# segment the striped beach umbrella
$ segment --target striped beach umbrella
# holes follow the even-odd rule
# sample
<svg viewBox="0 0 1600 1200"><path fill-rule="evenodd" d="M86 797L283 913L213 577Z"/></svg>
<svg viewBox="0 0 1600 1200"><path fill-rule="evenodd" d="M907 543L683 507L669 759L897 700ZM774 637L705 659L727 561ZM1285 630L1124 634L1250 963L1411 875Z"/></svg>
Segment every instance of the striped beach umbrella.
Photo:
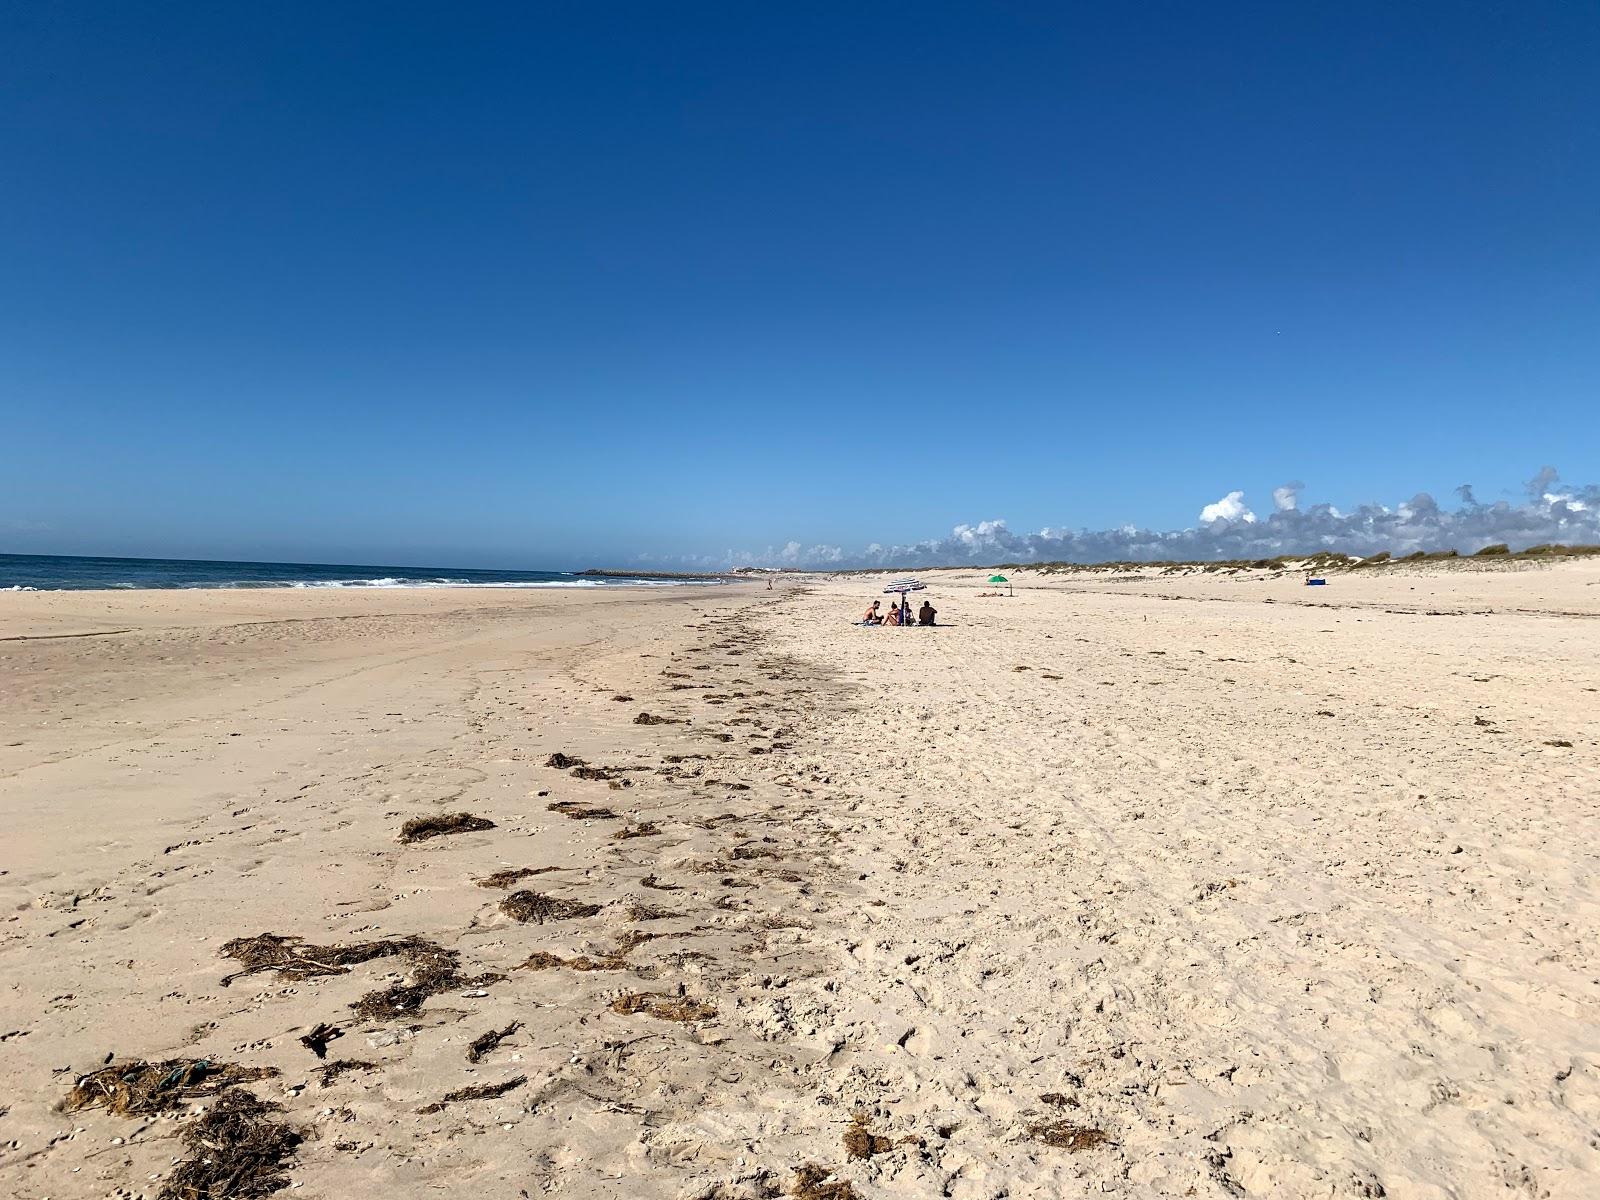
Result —
<svg viewBox="0 0 1600 1200"><path fill-rule="evenodd" d="M910 612L906 594L913 591L925 590L926 585L914 578L907 577L890 582L884 589L884 593L894 593L900 596L898 604L901 614L902 624L910 622Z"/></svg>

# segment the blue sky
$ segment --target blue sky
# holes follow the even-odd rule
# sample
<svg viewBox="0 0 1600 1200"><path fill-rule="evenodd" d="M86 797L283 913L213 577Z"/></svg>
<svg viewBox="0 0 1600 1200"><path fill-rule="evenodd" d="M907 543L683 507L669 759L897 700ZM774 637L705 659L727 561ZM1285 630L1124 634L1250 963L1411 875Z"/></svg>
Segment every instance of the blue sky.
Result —
<svg viewBox="0 0 1600 1200"><path fill-rule="evenodd" d="M1448 4L841 5L630 4L6 5L0 27L0 406L9 448L0 487L0 550L541 567L720 558L784 546L914 545L998 517L1013 530L1195 527L1202 507L1236 490L1263 513L1286 480L1345 512L1474 483L1479 501L1523 496L1523 482L1548 463L1581 487L1600 474L1600 5Z"/></svg>

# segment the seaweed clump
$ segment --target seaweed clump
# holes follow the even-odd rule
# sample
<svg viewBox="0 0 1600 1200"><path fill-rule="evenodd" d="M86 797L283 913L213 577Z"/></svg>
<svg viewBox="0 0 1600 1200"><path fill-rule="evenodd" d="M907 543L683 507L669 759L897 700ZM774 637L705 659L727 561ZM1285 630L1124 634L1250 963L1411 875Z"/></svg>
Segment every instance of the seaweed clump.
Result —
<svg viewBox="0 0 1600 1200"><path fill-rule="evenodd" d="M806 1163L797 1169L789 1193L798 1200L858 1200L858 1194L849 1181L832 1179L832 1170L813 1163Z"/></svg>
<svg viewBox="0 0 1600 1200"><path fill-rule="evenodd" d="M319 1060L325 1059L329 1042L343 1036L343 1030L328 1023L323 1022L316 1025L309 1032L298 1039L301 1044L314 1053Z"/></svg>
<svg viewBox="0 0 1600 1200"><path fill-rule="evenodd" d="M411 963L410 981L366 994L351 1005L358 1015L368 1019L390 1019L415 1013L427 999L443 992L502 980L504 976L492 972L468 978L459 972L459 954L422 939L411 939L415 946L407 953Z"/></svg>
<svg viewBox="0 0 1600 1200"><path fill-rule="evenodd" d="M659 994L630 992L618 996L610 1005L610 1010L623 1016L644 1013L662 1020L689 1022L714 1018L718 1014L715 1006L683 996L670 996Z"/></svg>
<svg viewBox="0 0 1600 1200"><path fill-rule="evenodd" d="M191 1060L174 1059L154 1063L138 1060L112 1064L79 1078L61 1106L64 1111L71 1112L101 1106L122 1116L155 1114L182 1108L189 1100L212 1096L237 1084L277 1076L275 1067L245 1067L203 1059Z"/></svg>
<svg viewBox="0 0 1600 1200"><path fill-rule="evenodd" d="M896 1143L892 1138L874 1133L868 1128L866 1115L858 1113L853 1116L851 1124L845 1132L843 1140L847 1157L853 1159L868 1159L876 1154L885 1153L893 1149Z"/></svg>
<svg viewBox="0 0 1600 1200"><path fill-rule="evenodd" d="M572 768L569 774L573 777L580 779L606 782L614 791L633 786L632 780L625 777L619 768L580 765Z"/></svg>
<svg viewBox="0 0 1600 1200"><path fill-rule="evenodd" d="M378 1069L376 1064L363 1060L337 1060L318 1068L319 1085L326 1089L341 1075L355 1071L370 1071Z"/></svg>
<svg viewBox="0 0 1600 1200"><path fill-rule="evenodd" d="M508 888L521 879L555 871L561 869L557 867L525 868L509 868L498 871L476 881L476 885L482 888Z"/></svg>
<svg viewBox="0 0 1600 1200"><path fill-rule="evenodd" d="M528 890L519 890L504 898L499 906L501 912L519 922L526 923L543 923L548 920L564 920L582 918L596 915L600 910L600 905L567 900Z"/></svg>
<svg viewBox="0 0 1600 1200"><path fill-rule="evenodd" d="M400 842L408 844L423 841L435 837L451 834L480 831L496 828L495 823L485 818L462 812L452 814L414 818L405 822L398 836Z"/></svg>
<svg viewBox="0 0 1600 1200"><path fill-rule="evenodd" d="M535 951L522 963L518 965L518 969L539 970L564 967L579 972L607 971L627 969L628 964L621 954L616 952L597 959L583 954L567 960L547 951Z"/></svg>
<svg viewBox="0 0 1600 1200"><path fill-rule="evenodd" d="M1100 1129L1063 1120L1050 1120L1029 1125L1027 1131L1030 1136L1046 1145L1075 1152L1097 1148L1110 1142L1109 1135Z"/></svg>
<svg viewBox="0 0 1600 1200"><path fill-rule="evenodd" d="M282 1106L262 1100L243 1088L233 1088L221 1094L209 1111L184 1126L179 1136L190 1153L161 1188L156 1200L255 1200L287 1187L286 1166L304 1137L299 1131L272 1118Z"/></svg>
<svg viewBox="0 0 1600 1200"><path fill-rule="evenodd" d="M513 1021L503 1029L489 1031L474 1039L469 1045L466 1055L468 1062L477 1063L488 1053L497 1047L507 1038L521 1028L521 1022Z"/></svg>
<svg viewBox="0 0 1600 1200"><path fill-rule="evenodd" d="M616 818L618 814L608 807L586 805L579 802L567 800L553 802L546 806L548 811L557 812L571 819L609 819Z"/></svg>
<svg viewBox="0 0 1600 1200"><path fill-rule="evenodd" d="M233 939L222 946L221 953L240 962L244 968L225 977L220 984L225 987L235 979L266 970L276 970L280 979L297 980L319 976L345 974L350 966L389 956L417 954L432 944L414 937L384 939L348 945L312 945L297 937L264 933L251 937Z"/></svg>
<svg viewBox="0 0 1600 1200"><path fill-rule="evenodd" d="M424 1114L437 1113L450 1104L462 1101L496 1098L526 1084L527 1080L526 1075L518 1075L508 1080L495 1084L473 1085L447 1093L441 1100L420 1108L418 1112Z"/></svg>

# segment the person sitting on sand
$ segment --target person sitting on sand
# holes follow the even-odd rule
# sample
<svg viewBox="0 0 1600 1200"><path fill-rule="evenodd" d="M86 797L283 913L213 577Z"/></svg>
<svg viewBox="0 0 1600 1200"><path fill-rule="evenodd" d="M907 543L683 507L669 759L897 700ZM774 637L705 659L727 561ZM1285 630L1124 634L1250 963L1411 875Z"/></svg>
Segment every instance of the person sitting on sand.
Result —
<svg viewBox="0 0 1600 1200"><path fill-rule="evenodd" d="M888 626L899 626L902 622L900 606L896 605L890 608L884 620L884 624Z"/></svg>
<svg viewBox="0 0 1600 1200"><path fill-rule="evenodd" d="M930 626L935 625L936 611L926 598L918 611L918 624L924 626Z"/></svg>
<svg viewBox="0 0 1600 1200"><path fill-rule="evenodd" d="M874 625L881 624L883 619L878 611L880 602L875 599L869 606L863 616L862 625Z"/></svg>

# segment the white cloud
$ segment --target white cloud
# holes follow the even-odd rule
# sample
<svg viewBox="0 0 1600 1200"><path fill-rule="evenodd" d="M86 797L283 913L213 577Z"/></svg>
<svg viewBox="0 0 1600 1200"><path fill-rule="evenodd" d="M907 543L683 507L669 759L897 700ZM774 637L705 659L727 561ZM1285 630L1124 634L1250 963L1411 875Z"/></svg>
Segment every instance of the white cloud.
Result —
<svg viewBox="0 0 1600 1200"><path fill-rule="evenodd" d="M1204 507L1201 511L1199 518L1202 523L1210 524L1220 521L1253 523L1256 519L1255 515L1244 503L1244 492L1236 490L1229 493L1221 499Z"/></svg>
<svg viewBox="0 0 1600 1200"><path fill-rule="evenodd" d="M948 535L903 545L871 544L857 553L829 544L806 546L797 540L759 552L728 550L721 555L685 556L676 561L699 570L745 566L908 568L922 566L1054 561L1078 562L1247 559L1330 550L1364 555L1386 550L1398 556L1418 551L1453 549L1470 554L1485 545L1503 542L1518 550L1537 543L1600 544L1600 486L1560 484L1553 468L1545 468L1533 479L1524 503L1479 503L1468 484L1455 489L1461 506L1450 511L1425 492L1388 506L1370 502L1347 512L1325 502L1302 507L1298 481L1274 490L1274 510L1260 519L1248 508L1243 491L1233 491L1201 511L1199 527L1161 531L1126 525L1100 531L1047 526L1036 533L1014 533L1003 518L958 525Z"/></svg>

